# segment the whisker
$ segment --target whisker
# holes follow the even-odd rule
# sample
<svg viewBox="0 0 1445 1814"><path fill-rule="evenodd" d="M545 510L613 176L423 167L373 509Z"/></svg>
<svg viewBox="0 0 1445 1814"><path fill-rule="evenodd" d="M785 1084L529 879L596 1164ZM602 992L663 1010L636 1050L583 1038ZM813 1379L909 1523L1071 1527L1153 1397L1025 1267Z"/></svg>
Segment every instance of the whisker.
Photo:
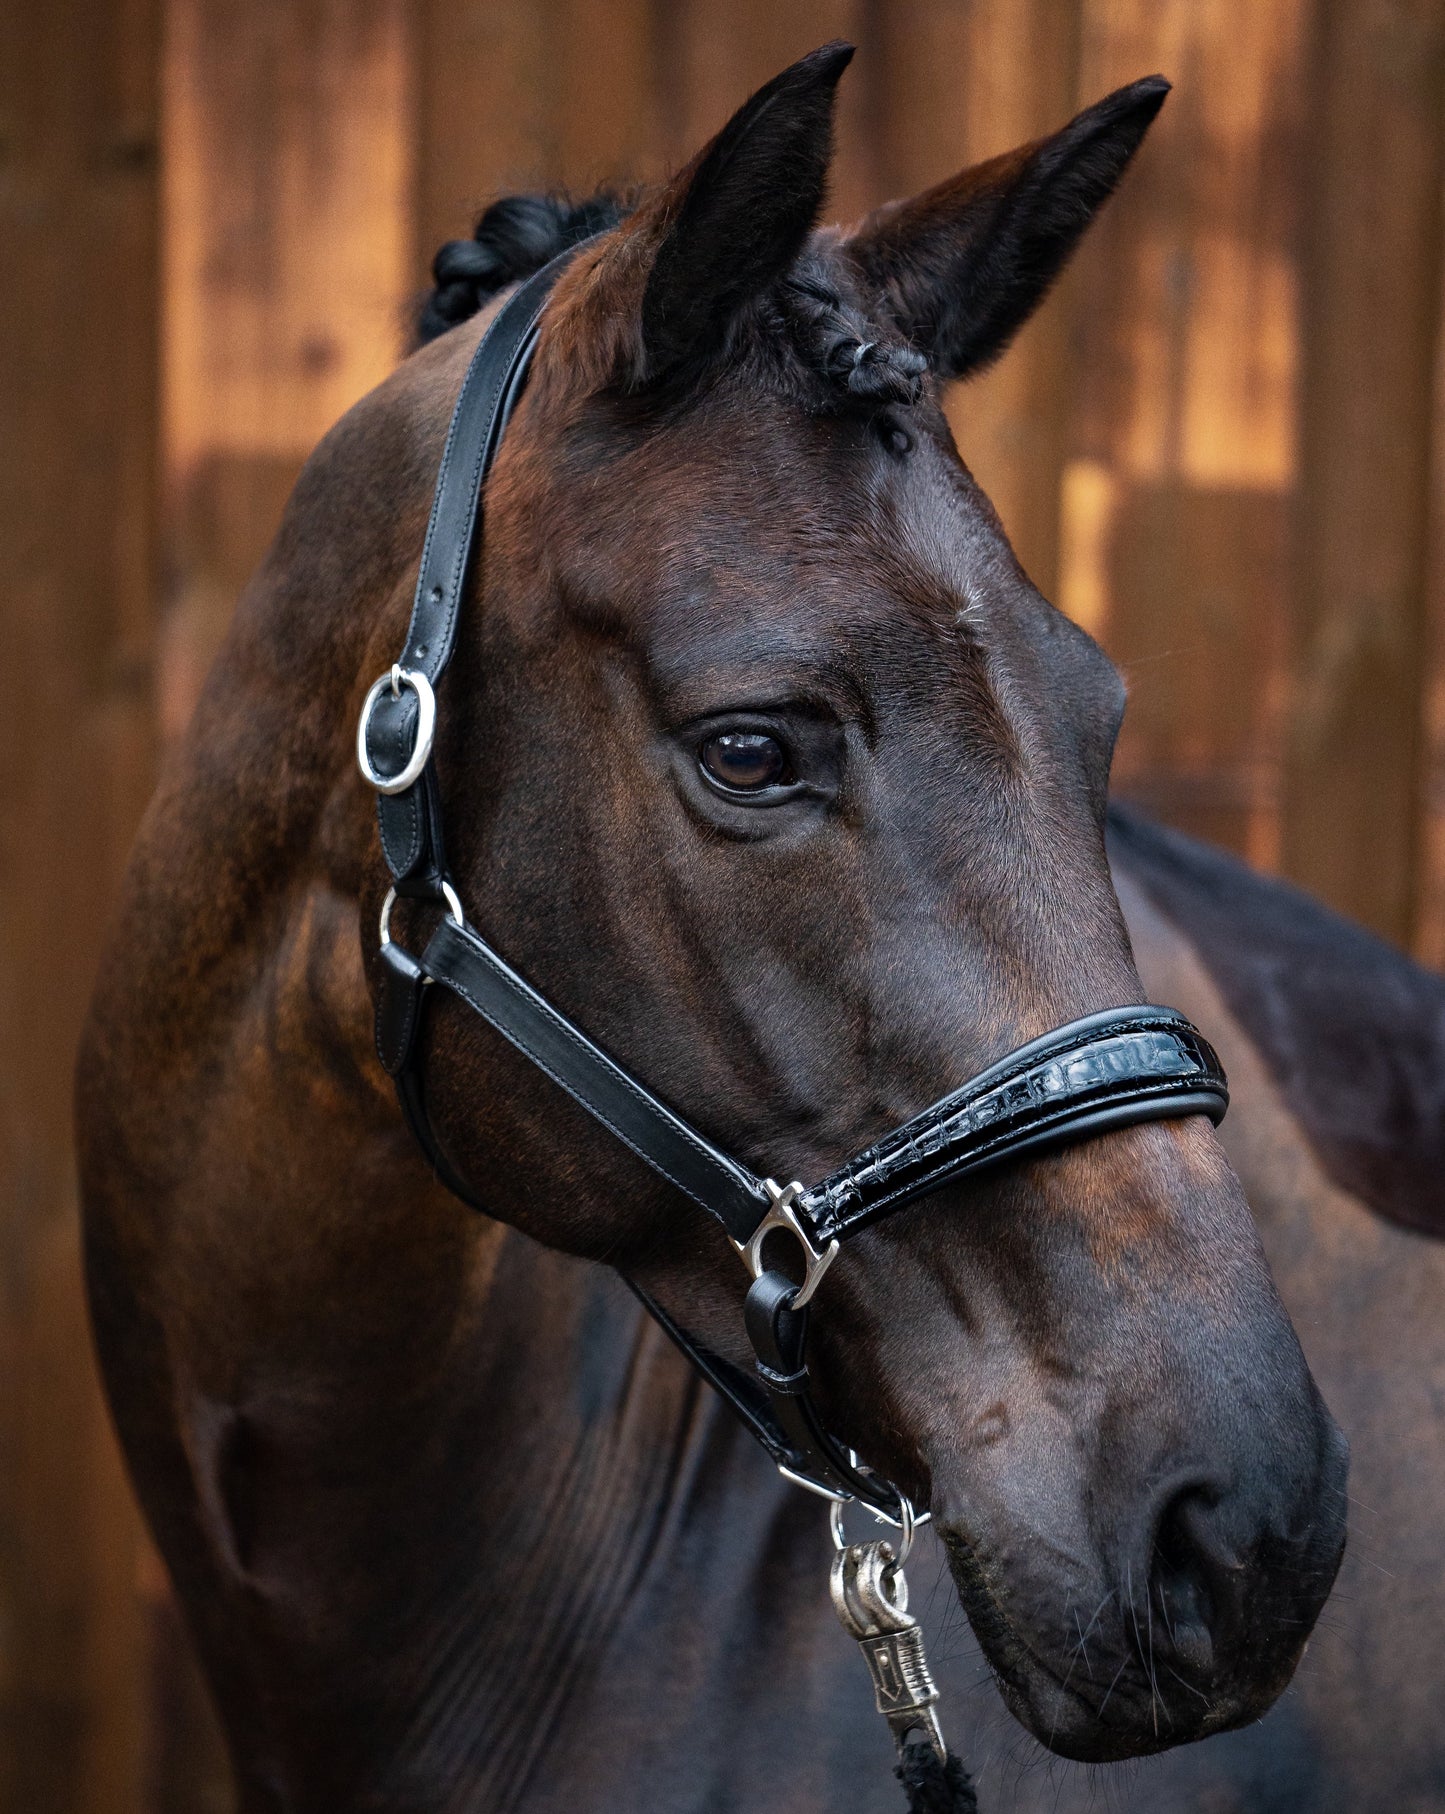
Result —
<svg viewBox="0 0 1445 1814"><path fill-rule="evenodd" d="M1097 1716L1100 1720L1117 1683L1127 1666L1128 1660L1126 1655L1099 1705Z"/></svg>
<svg viewBox="0 0 1445 1814"><path fill-rule="evenodd" d="M1168 1672L1189 1692L1193 1694L1202 1701L1206 1708L1210 1706L1209 1698L1206 1694L1170 1665L1165 1665Z"/></svg>

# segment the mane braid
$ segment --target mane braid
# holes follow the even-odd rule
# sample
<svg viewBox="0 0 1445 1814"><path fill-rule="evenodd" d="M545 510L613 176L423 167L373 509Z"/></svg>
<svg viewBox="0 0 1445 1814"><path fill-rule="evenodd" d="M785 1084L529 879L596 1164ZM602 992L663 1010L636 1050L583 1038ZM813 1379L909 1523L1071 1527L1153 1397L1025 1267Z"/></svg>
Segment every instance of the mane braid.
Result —
<svg viewBox="0 0 1445 1814"><path fill-rule="evenodd" d="M496 200L480 215L471 238L446 242L437 253L431 268L435 286L422 300L416 319L415 345L423 345L476 314L499 292L529 277L568 247L617 225L632 211L631 199L605 188L581 203L562 193L513 195Z"/></svg>
<svg viewBox="0 0 1445 1814"><path fill-rule="evenodd" d="M785 329L805 367L826 381L844 406L875 408L891 403L909 405L918 402L928 365L926 357L893 333L874 324L811 271L792 276L783 283L779 309Z"/></svg>
<svg viewBox="0 0 1445 1814"><path fill-rule="evenodd" d="M496 200L479 216L471 238L448 241L438 250L432 265L434 287L422 300L416 318L415 345L425 344L475 315L502 291L528 278L565 249L621 224L637 207L637 195L605 189L580 202L561 192L511 195ZM813 381L821 380L825 408L872 411L889 404L916 404L929 366L925 356L837 292L824 261L807 253L766 299L759 316L766 336L797 361Z"/></svg>

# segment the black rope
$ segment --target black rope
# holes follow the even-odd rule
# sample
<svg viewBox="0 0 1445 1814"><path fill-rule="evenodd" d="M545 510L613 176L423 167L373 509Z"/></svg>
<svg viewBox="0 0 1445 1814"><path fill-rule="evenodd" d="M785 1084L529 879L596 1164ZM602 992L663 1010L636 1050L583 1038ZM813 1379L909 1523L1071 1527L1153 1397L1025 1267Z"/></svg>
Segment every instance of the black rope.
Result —
<svg viewBox="0 0 1445 1814"><path fill-rule="evenodd" d="M940 1762L931 1742L911 1740L904 1745L895 1774L904 1786L911 1814L977 1814L978 1803L972 1782L961 1761L950 1751L945 1762Z"/></svg>

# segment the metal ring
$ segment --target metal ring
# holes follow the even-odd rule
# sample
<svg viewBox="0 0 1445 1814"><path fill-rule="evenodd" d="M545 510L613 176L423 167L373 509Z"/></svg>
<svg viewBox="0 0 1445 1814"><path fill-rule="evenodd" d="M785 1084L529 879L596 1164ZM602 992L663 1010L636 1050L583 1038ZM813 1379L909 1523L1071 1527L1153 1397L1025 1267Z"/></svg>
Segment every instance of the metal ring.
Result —
<svg viewBox="0 0 1445 1814"><path fill-rule="evenodd" d="M356 746L358 766L365 780L383 795L395 795L406 791L420 777L432 752L436 721L436 698L429 679L421 670L408 670L395 663L391 670L376 681L367 693L359 718ZM401 685L410 685L418 698L418 716L416 736L411 755L402 770L394 777L383 776L372 766L366 743L369 720L377 700L389 685L394 697L399 697Z"/></svg>
<svg viewBox="0 0 1445 1814"><path fill-rule="evenodd" d="M395 886L388 889L381 908L379 922L380 943L383 947L391 942L389 926L392 909L398 897L397 890ZM461 927L465 920L464 910L455 889L450 882L444 880L439 884L449 912L455 924Z"/></svg>
<svg viewBox="0 0 1445 1814"><path fill-rule="evenodd" d="M918 1523L928 1520L928 1513L920 1521L908 1497L899 1492L899 1516L896 1520L872 1505L864 1506L878 1522L896 1527L900 1533L896 1548L895 1566L902 1569L911 1553ZM843 1501L834 1500L829 1512L829 1525L835 1547L840 1552L848 1547L843 1528Z"/></svg>
<svg viewBox="0 0 1445 1814"><path fill-rule="evenodd" d="M732 1243L754 1279L761 1277L763 1270L762 1252L766 1237L777 1229L791 1233L802 1249L805 1267L804 1280L791 1301L790 1308L799 1311L808 1304L839 1249L839 1242L835 1238L821 1251L815 1248L793 1207L805 1194L802 1184L795 1182L780 1188L773 1179L764 1179L763 1184L771 1206L747 1240Z"/></svg>

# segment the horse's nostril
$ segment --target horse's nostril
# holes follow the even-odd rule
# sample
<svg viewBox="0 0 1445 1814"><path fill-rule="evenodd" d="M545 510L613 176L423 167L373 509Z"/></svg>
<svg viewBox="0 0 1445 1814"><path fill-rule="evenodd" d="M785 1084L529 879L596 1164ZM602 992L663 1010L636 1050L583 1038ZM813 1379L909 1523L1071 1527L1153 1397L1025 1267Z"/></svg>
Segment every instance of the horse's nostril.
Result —
<svg viewBox="0 0 1445 1814"><path fill-rule="evenodd" d="M1215 1662L1214 1629L1221 1610L1217 1594L1233 1572L1229 1558L1222 1554L1210 1528L1219 1496L1215 1488L1195 1483L1171 1494L1155 1524L1149 1591L1155 1616L1162 1626L1178 1669L1202 1684L1212 1676Z"/></svg>

